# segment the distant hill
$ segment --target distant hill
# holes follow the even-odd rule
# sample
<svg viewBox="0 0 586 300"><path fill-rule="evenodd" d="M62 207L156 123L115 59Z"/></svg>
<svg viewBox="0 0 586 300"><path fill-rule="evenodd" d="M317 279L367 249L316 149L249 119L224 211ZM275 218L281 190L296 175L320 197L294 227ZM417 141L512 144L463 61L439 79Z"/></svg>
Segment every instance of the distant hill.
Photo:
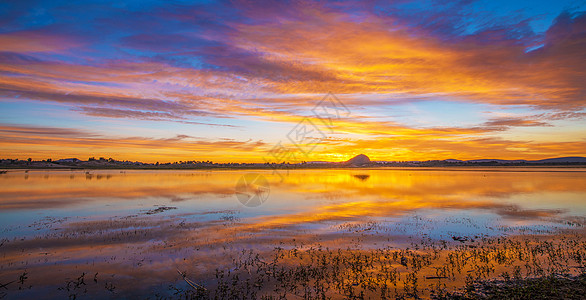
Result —
<svg viewBox="0 0 586 300"><path fill-rule="evenodd" d="M345 164L355 166L360 166L365 165L370 163L371 161L368 156L367 156L363 154L360 154L356 156L345 162Z"/></svg>
<svg viewBox="0 0 586 300"><path fill-rule="evenodd" d="M470 163L489 163L493 162L504 164L524 163L531 164L557 164L580 163L586 163L586 157L561 157L557 158L553 158L540 160L514 160L492 159L486 159L470 160L464 161ZM446 162L450 162L450 160L445 160Z"/></svg>
<svg viewBox="0 0 586 300"><path fill-rule="evenodd" d="M529 162L536 163L586 163L586 157L561 157L559 158L554 158L539 160L535 161L531 161Z"/></svg>
<svg viewBox="0 0 586 300"><path fill-rule="evenodd" d="M515 163L528 162L525 160L512 160L494 159L479 159L475 160L468 160L465 162L474 163L487 163L491 162L504 163Z"/></svg>
<svg viewBox="0 0 586 300"><path fill-rule="evenodd" d="M528 160L520 159L516 160L494 159L483 159L463 160L453 159L437 160L415 161L379 161L374 165L396 166L425 167L457 166L537 166L541 165L546 166L553 166L557 165L561 166L576 165L586 165L586 157L560 157L556 158L552 158L539 160Z"/></svg>

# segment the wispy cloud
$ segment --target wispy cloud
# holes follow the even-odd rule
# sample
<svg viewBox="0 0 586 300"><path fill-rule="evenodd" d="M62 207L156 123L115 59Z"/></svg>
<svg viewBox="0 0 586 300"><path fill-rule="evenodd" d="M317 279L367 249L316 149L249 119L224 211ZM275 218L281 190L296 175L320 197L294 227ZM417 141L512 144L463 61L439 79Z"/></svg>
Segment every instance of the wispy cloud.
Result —
<svg viewBox="0 0 586 300"><path fill-rule="evenodd" d="M553 126L548 123L536 120L520 118L508 117L504 117L502 118L498 118L492 119L482 125L489 127L524 127L545 126Z"/></svg>
<svg viewBox="0 0 586 300"><path fill-rule="evenodd" d="M586 15L578 11L557 11L549 29L536 33L532 28L532 16L510 12L497 16L474 10L471 2L463 1L451 4L433 3L431 10L407 1L393 3L365 2L269 2L263 4L235 1L230 3L176 4L154 2L138 7L112 7L95 4L91 10L81 3L65 13L55 4L46 3L46 11L32 23L21 4L8 5L7 10L24 18L2 17L7 29L0 32L0 99L21 99L57 103L78 114L107 120L119 119L162 122L229 129L237 127L240 121L295 123L307 115L320 96L332 92L340 96L355 115L336 124L334 130L346 139L362 140L353 147L365 147L369 141L394 137L422 139L426 141L441 140L442 149L423 148L433 157L438 153L450 156L465 155L451 145L477 138L475 144L484 145L496 154L515 149L535 149L529 138L518 137L519 141L499 135L519 127L545 128L559 125L554 121L565 120L583 126L586 92L583 82L586 74ZM420 103L430 100L488 105L502 109L524 109L524 116L510 116L478 120L475 125L449 127L431 124L425 129L402 123L393 118L374 117L371 112L392 110L394 106ZM248 132L240 140L263 139L263 132ZM561 154L576 154L573 148L557 147ZM43 119L33 125L42 127Z"/></svg>
<svg viewBox="0 0 586 300"><path fill-rule="evenodd" d="M112 135L104 135L85 130L59 128L5 125L0 125L0 148L13 153L28 151L42 157L83 156L89 156L101 155L116 156L122 159L141 159L145 161L154 161L165 157L164 163L169 161L169 153L176 153L173 158L177 160L195 160L194 153L206 153L220 159L223 155L241 152L257 152L266 151L266 143L260 140L247 140L241 141L228 138L218 138L214 140L181 135L165 138L135 137L128 137Z"/></svg>

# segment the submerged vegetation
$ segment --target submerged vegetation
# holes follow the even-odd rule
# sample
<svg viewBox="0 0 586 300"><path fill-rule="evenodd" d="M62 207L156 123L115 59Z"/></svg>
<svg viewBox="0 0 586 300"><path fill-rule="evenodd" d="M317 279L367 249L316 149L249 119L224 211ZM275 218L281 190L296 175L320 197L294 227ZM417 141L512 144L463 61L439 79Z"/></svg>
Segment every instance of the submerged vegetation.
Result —
<svg viewBox="0 0 586 300"><path fill-rule="evenodd" d="M491 298L498 299L503 297L524 298L530 295L538 295L542 299L555 299L559 296L577 296L572 290L576 286L584 291L586 260L586 242L581 234L563 234L550 241L542 237L483 238L473 243L451 246L444 242L425 242L406 249L396 249L390 248L365 250L357 249L330 249L319 246L285 248L277 247L266 257L252 250L244 250L233 260L232 269L215 269L215 280L209 281L208 288L182 289L173 285L176 297L196 299L281 299L288 298L321 299L337 298L352 299L404 299L409 298L464 299ZM453 292L461 288L466 292ZM489 280L500 277L501 281Z"/></svg>
<svg viewBox="0 0 586 300"><path fill-rule="evenodd" d="M469 300L476 299L577 299L584 299L586 292L586 274L583 273L577 276L568 276L564 274L543 276L538 278L520 279L490 280L472 283L468 284L466 288L461 291L450 293L436 299L443 299Z"/></svg>
<svg viewBox="0 0 586 300"><path fill-rule="evenodd" d="M335 243L323 243L318 236L308 239L280 237L263 244L261 236L251 236L249 241L230 241L221 246L210 241L201 245L200 239L182 239L190 232L204 236L209 230L235 237L250 236L238 230L229 232L221 228L237 228L243 223L228 212L220 212L222 216L216 225L206 229L202 224L137 215L113 220L70 223L72 227L51 244L44 238L36 241L23 239L3 240L3 256L0 267L14 275L12 281L3 276L0 297L28 297L44 290L54 290L61 296L71 299L89 295L115 298L140 295L158 299L417 299L484 299L515 298L526 299L525 295L538 295L537 299L573 298L576 290L584 289L586 270L586 239L580 223L555 233L502 236L455 236L448 240L413 237L408 245L400 246L392 242L372 244L369 235L376 239L377 235L356 227L340 233ZM50 277L64 276L58 284L46 282L39 273L53 268L53 261L63 272ZM94 243L97 252L84 259L85 254L75 254L76 245L84 241ZM68 265L69 254L62 259L53 256L54 251L65 251L74 255L74 265ZM122 241L144 236L145 244L135 240L132 247ZM153 243L162 237L154 231L144 229L158 227L167 237ZM362 225L373 228L381 225L371 222ZM141 276L148 279L136 285ZM263 246L279 243L271 249ZM34 253L35 249L45 249L39 254Z"/></svg>

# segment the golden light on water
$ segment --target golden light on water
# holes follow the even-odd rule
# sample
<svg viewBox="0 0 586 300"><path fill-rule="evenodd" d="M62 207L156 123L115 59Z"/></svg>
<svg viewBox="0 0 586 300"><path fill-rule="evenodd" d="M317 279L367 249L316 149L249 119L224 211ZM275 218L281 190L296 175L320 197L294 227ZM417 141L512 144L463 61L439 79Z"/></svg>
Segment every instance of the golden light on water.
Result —
<svg viewBox="0 0 586 300"><path fill-rule="evenodd" d="M189 277L215 291L217 282L207 277L216 269L229 270L251 249L264 261L271 260L277 248L284 248L286 255L274 262L283 267L299 264L310 266L321 254L309 249L327 248L329 259L351 262L357 254L382 258L369 272L380 276L392 269L398 277L373 277L378 294L383 286L399 284L399 295L412 288L404 276L418 276L421 285L432 288L437 267L444 267L450 255L475 256L474 247L485 249L486 253L511 253L508 261L522 268L524 261L519 255L533 249L514 246L517 238L487 243L502 236L521 233L519 241L549 240L568 248L567 241L575 240L583 245L580 232L586 208L582 200L586 192L583 169L522 168L512 171L505 168L466 169L377 169L293 170L282 180L270 171L252 171L267 178L271 190L269 199L259 207L244 207L235 197L235 183L244 173L240 171L70 171L12 171L0 177L5 190L0 199L5 240L0 265L4 271L0 279L5 281L22 273L23 263L29 275L32 295L41 289L59 285L66 278L98 273L98 280L115 283L118 291L140 293L132 281L141 280L144 286L154 288L162 277L172 281L177 277L175 269L192 270ZM489 277L515 270L493 257L489 260L496 268L485 275L478 267L485 258L477 257L474 264L461 261L468 275ZM465 284L463 275L440 275L447 287L457 288ZM347 269L346 278L355 280L364 274ZM109 290L88 286L92 293L107 295ZM420 259L430 260L421 267L408 266ZM395 252L405 247L420 249L414 252ZM406 267L400 257L407 257Z"/></svg>

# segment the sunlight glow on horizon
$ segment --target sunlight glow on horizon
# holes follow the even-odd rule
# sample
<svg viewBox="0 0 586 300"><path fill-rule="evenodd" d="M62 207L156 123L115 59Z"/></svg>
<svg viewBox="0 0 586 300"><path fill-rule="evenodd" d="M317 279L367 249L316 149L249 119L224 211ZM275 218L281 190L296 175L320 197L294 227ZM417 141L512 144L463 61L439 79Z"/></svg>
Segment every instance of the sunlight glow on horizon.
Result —
<svg viewBox="0 0 586 300"><path fill-rule="evenodd" d="M33 7L25 3L0 3L0 158L47 159L102 157L145 162L201 161L228 162L264 162L272 159L269 151L282 144L297 156L283 161L343 161L363 152L375 161L400 161L450 159L541 159L564 156L586 156L586 13L586 7L565 0L555 4L544 0L528 7L522 0L500 5L474 1L445 4L409 2L394 5L383 2L321 2L303 1L292 3L205 2L192 4L161 1L140 5L131 2L110 4L99 1L67 6L42 0ZM306 118L313 120L323 137L308 153L289 139L290 132ZM350 113L325 126L315 115L312 109L329 93L334 94Z"/></svg>

